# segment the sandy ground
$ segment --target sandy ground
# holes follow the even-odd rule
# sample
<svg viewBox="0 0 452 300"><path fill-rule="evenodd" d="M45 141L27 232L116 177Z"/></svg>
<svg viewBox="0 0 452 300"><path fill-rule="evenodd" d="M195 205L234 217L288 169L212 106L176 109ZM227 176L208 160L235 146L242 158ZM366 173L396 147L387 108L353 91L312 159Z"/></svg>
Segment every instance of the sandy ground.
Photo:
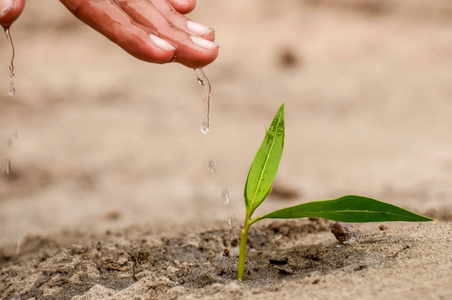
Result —
<svg viewBox="0 0 452 300"><path fill-rule="evenodd" d="M452 121L450 117L452 93L452 4L438 0L360 1L356 0L200 1L190 18L215 28L221 51L218 60L204 69L213 87L211 131L206 137L198 130L202 120L201 89L192 70L176 65L151 65L136 60L72 17L57 0L29 1L23 15L11 30L16 47L16 97L8 97L8 66L10 51L5 38L0 45L0 77L4 92L0 94L0 160L12 160L11 174L0 175L0 298L10 299L93 299L97 298L126 299L132 294L138 298L229 299L258 297L262 299L331 298L447 299L452 297L451 215L452 211ZM260 263L261 271L253 269L250 280L241 285L234 281L235 256L225 260L220 254L239 229L244 209L242 191L249 165L278 106L286 102L286 138L285 151L275 185L276 192L257 213L307 201L335 198L347 194L361 194L395 204L438 219L434 224L390 224L388 230L380 232L377 224L362 227L362 237L346 247L338 247L327 225L317 226L307 234L298 229L318 221L266 223L256 227L257 236L266 236L248 263ZM285 270L279 270L267 262L274 251L290 258ZM300 235L285 233L279 241L268 238L278 232L277 226L293 228ZM216 162L217 172L211 176L206 167L210 158ZM227 188L232 201L224 206L220 195ZM77 270L77 280L71 272L56 272L61 267ZM9 149L7 140L17 131L18 138ZM211 244L199 246L204 235L210 235ZM136 259L141 247L148 249L144 258ZM136 264L138 281L134 282L131 269ZM317 260L309 253L319 248ZM193 256L180 256L184 250Z"/></svg>

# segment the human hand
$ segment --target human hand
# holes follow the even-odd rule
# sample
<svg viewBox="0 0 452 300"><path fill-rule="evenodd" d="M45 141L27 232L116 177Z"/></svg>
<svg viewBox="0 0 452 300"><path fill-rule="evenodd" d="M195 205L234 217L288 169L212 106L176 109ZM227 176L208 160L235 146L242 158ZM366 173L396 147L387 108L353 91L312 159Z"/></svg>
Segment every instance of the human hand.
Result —
<svg viewBox="0 0 452 300"><path fill-rule="evenodd" d="M178 62L190 68L202 67L214 61L218 55L219 47L214 41L215 35L214 30L206 26L193 22L183 15L193 10L197 0L60 0L75 16L105 36L135 57L148 62L159 63ZM0 0L0 24L4 26L13 22L18 18L23 8L25 0Z"/></svg>
<svg viewBox="0 0 452 300"><path fill-rule="evenodd" d="M190 68L196 68L204 66L210 63L217 57L219 48L214 42L215 34L211 28L191 21L182 14L190 12L195 6L197 0L70 0L60 0L75 16L117 44L130 54L137 58L148 62L159 63L178 62Z"/></svg>

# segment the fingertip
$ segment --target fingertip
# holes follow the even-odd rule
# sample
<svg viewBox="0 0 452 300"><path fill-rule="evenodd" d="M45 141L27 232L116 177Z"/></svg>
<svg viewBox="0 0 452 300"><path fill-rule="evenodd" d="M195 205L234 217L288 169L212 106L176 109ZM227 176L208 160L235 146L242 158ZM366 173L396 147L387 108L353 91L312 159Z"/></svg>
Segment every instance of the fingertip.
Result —
<svg viewBox="0 0 452 300"><path fill-rule="evenodd" d="M147 54L145 60L149 62L156 63L166 63L174 61L175 54L177 47L166 40L159 37L151 33L149 36L150 43L149 44L151 48Z"/></svg>
<svg viewBox="0 0 452 300"><path fill-rule="evenodd" d="M211 28L202 24L200 24L191 20L187 20L187 29L193 34L201 37L204 39L209 40L213 42L215 38L215 33L214 29Z"/></svg>
<svg viewBox="0 0 452 300"><path fill-rule="evenodd" d="M201 46L202 51L192 51L190 55L185 55L181 53L179 56L176 51L176 62L180 63L190 68L200 68L205 66L211 63L218 57L219 51L219 44L214 44L211 48L207 49Z"/></svg>
<svg viewBox="0 0 452 300"><path fill-rule="evenodd" d="M176 49L176 47L167 41L153 34L150 34L150 38L153 44L162 50L167 51L175 51Z"/></svg>
<svg viewBox="0 0 452 300"><path fill-rule="evenodd" d="M202 34L202 38L204 38L205 39L213 42L215 39L215 30L212 29L211 31L203 35Z"/></svg>
<svg viewBox="0 0 452 300"><path fill-rule="evenodd" d="M3 17L7 12L13 8L14 4L12 0L1 0L0 3L0 17Z"/></svg>
<svg viewBox="0 0 452 300"><path fill-rule="evenodd" d="M21 14L24 8L25 4L25 0L11 1L13 0L1 0L0 3L0 25L1 25L6 28L10 26L13 22L17 20Z"/></svg>
<svg viewBox="0 0 452 300"><path fill-rule="evenodd" d="M136 58L150 63L154 63L161 64L168 63L174 61L175 54L177 49L177 47L165 40L153 34L147 35L143 35L132 35L130 39L122 38L116 42L120 47Z"/></svg>
<svg viewBox="0 0 452 300"><path fill-rule="evenodd" d="M195 8L196 4L196 0L168 0L168 1L171 5L177 11L182 14L186 14L190 12Z"/></svg>
<svg viewBox="0 0 452 300"><path fill-rule="evenodd" d="M195 44L200 47L206 50L211 50L218 46L219 45L209 40L196 36L190 36L190 40Z"/></svg>

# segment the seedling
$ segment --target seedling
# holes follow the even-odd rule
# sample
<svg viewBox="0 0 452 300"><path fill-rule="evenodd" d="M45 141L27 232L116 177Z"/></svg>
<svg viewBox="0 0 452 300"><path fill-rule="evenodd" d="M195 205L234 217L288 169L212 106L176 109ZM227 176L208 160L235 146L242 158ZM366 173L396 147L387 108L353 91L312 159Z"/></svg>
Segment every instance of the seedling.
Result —
<svg viewBox="0 0 452 300"><path fill-rule="evenodd" d="M245 268L246 250L248 233L250 226L260 220L272 218L284 219L303 218L307 217L314 218L321 218L344 222L372 222L405 221L413 222L426 221L432 221L432 219L409 211L397 206L366 197L353 195L348 195L332 200L317 201L305 203L281 209L252 219L253 213L271 192L274 179L283 153L285 132L284 121L284 103L276 114L255 157L248 174L245 186L244 194L246 209L244 226L241 235L237 280L242 281Z"/></svg>

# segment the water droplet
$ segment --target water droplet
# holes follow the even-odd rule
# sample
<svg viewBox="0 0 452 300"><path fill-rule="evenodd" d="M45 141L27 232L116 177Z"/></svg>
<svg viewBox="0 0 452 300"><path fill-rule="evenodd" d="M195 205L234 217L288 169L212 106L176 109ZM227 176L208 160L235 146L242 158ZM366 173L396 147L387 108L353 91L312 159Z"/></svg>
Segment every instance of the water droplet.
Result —
<svg viewBox="0 0 452 300"><path fill-rule="evenodd" d="M9 27L4 27L5 34L8 41L10 45L11 49L11 58L9 68L11 81L9 85L9 94L10 96L14 96L16 91L15 88L15 86L13 80L15 75L14 72L14 63L15 53L15 49L11 36Z"/></svg>
<svg viewBox="0 0 452 300"><path fill-rule="evenodd" d="M203 134L207 134L210 130L209 125L204 122L201 125L201 131Z"/></svg>
<svg viewBox="0 0 452 300"><path fill-rule="evenodd" d="M11 168L11 161L7 159L8 160L4 160L2 164L2 173L5 174L10 174Z"/></svg>
<svg viewBox="0 0 452 300"><path fill-rule="evenodd" d="M278 233L279 234L275 234L274 238L277 240L282 238L282 234Z"/></svg>
<svg viewBox="0 0 452 300"><path fill-rule="evenodd" d="M214 160L210 159L209 160L207 166L207 167L209 174L214 174L216 171L216 164Z"/></svg>
<svg viewBox="0 0 452 300"><path fill-rule="evenodd" d="M222 196L223 204L227 205L228 203L229 205L230 199L229 193L228 189L223 189L222 192Z"/></svg>
<svg viewBox="0 0 452 300"><path fill-rule="evenodd" d="M204 108L204 120L201 125L201 132L206 135L209 131L210 127L210 111L211 89L211 85L202 68L196 68L195 71L197 78L198 83L203 86L203 92L202 101Z"/></svg>
<svg viewBox="0 0 452 300"><path fill-rule="evenodd" d="M232 218L230 217L227 218L227 222L230 228L231 226L232 228Z"/></svg>
<svg viewBox="0 0 452 300"><path fill-rule="evenodd" d="M14 132L11 137L7 138L7 146L8 148L12 148L13 147L13 143L17 142L18 140L18 136L17 132Z"/></svg>
<svg viewBox="0 0 452 300"><path fill-rule="evenodd" d="M14 82L10 82L10 86L9 93L10 96L14 96L16 91L15 89Z"/></svg>

